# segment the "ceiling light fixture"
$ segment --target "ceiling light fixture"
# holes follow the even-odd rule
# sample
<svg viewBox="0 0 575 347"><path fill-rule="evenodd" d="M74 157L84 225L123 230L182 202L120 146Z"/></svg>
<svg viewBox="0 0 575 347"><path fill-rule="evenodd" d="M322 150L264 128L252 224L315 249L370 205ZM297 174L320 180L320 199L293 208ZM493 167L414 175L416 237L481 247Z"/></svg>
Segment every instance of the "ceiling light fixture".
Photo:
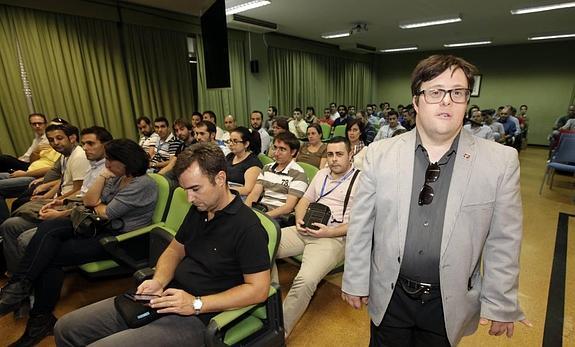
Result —
<svg viewBox="0 0 575 347"><path fill-rule="evenodd" d="M351 32L349 31L339 31L341 32L337 32L325 33L320 36L325 39L332 39L336 38L347 37L351 35Z"/></svg>
<svg viewBox="0 0 575 347"><path fill-rule="evenodd" d="M411 47L396 48L390 49L382 49L379 51L385 53L394 52L409 51L418 50L418 48L417 46L413 46Z"/></svg>
<svg viewBox="0 0 575 347"><path fill-rule="evenodd" d="M563 3L548 5L538 6L523 8L512 10L510 11L512 15L517 15L533 13L560 9L571 8L575 7L575 2L566 2L568 3Z"/></svg>
<svg viewBox="0 0 575 347"><path fill-rule="evenodd" d="M541 36L537 36L529 37L528 40L541 40L554 39L571 38L575 37L575 34L561 34L559 35L553 35Z"/></svg>
<svg viewBox="0 0 575 347"><path fill-rule="evenodd" d="M422 27L440 25L461 22L462 20L461 16L459 15L452 17L447 17L431 19L426 20L418 22L401 22L398 26L402 29L409 29Z"/></svg>
<svg viewBox="0 0 575 347"><path fill-rule="evenodd" d="M466 42L460 43L456 43L444 44L443 46L447 48L459 47L468 46L484 45L493 43L491 42L493 41L487 40L485 41Z"/></svg>
<svg viewBox="0 0 575 347"><path fill-rule="evenodd" d="M252 0L254 1L250 1L243 3L239 4L226 8L226 15L230 15L246 11L252 9L267 5L268 5L272 2L268 0Z"/></svg>
<svg viewBox="0 0 575 347"><path fill-rule="evenodd" d="M346 37L356 33L368 31L367 24L363 23L355 23L357 24L353 24L353 26L351 29L343 31L339 31L326 33L321 34L321 37L325 39L330 39Z"/></svg>

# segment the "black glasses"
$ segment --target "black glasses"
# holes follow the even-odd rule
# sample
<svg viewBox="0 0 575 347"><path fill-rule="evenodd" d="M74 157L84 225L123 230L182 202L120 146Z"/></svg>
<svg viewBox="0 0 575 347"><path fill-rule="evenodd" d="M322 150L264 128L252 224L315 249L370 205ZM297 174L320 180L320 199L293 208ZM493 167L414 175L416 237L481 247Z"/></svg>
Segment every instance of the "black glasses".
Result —
<svg viewBox="0 0 575 347"><path fill-rule="evenodd" d="M440 175L440 166L436 163L430 163L425 173L425 182L423 186L420 191L418 202L419 206L430 204L433 200L434 195L434 191L432 187L427 184L431 183L436 182Z"/></svg>
<svg viewBox="0 0 575 347"><path fill-rule="evenodd" d="M417 93L417 95L423 94L425 101L429 104L437 104L441 102L444 98L446 94L449 94L451 99L455 103L467 103L470 97L470 90L465 88L457 88L455 89L446 90L442 89L434 89L422 90Z"/></svg>

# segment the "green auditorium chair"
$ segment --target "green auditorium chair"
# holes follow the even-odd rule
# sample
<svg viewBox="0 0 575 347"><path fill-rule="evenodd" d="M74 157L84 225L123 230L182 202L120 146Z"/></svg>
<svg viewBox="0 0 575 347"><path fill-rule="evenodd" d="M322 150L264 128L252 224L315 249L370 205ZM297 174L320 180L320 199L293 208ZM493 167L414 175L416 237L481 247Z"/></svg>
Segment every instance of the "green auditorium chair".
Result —
<svg viewBox="0 0 575 347"><path fill-rule="evenodd" d="M320 125L322 130L322 141L326 141L330 138L331 132L331 127L329 124L325 123L321 123Z"/></svg>
<svg viewBox="0 0 575 347"><path fill-rule="evenodd" d="M318 168L310 164L302 162L297 162L297 164L298 164L303 168L308 180L308 183L309 185L319 170Z"/></svg>
<svg viewBox="0 0 575 347"><path fill-rule="evenodd" d="M260 153L259 155L258 153L258 158L262 164L264 166L270 163L272 163L275 161L264 153Z"/></svg>
<svg viewBox="0 0 575 347"><path fill-rule="evenodd" d="M342 137L346 137L346 125L339 125L334 128L333 135L332 137L340 136Z"/></svg>

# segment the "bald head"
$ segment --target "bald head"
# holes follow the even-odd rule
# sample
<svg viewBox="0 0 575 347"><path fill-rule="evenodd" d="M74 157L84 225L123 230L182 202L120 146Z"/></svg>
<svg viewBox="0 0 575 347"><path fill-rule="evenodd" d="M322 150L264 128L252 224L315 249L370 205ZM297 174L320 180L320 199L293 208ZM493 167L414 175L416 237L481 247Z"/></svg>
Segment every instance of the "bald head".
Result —
<svg viewBox="0 0 575 347"><path fill-rule="evenodd" d="M227 115L224 119L224 126L227 131L231 131L235 129L237 127L235 117L232 115Z"/></svg>

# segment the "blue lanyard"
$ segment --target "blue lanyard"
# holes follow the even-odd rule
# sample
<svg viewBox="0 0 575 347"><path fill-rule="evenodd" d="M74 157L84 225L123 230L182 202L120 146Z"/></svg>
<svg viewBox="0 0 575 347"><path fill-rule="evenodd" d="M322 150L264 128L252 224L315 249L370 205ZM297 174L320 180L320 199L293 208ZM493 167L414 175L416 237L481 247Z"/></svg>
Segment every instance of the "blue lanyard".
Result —
<svg viewBox="0 0 575 347"><path fill-rule="evenodd" d="M315 201L317 202L324 197L331 193L341 185L350 175L354 173L356 169L354 168L348 172L344 177L339 180L335 187L334 187L326 193L324 195L324 191L326 186L328 175L325 176L319 198Z"/></svg>

